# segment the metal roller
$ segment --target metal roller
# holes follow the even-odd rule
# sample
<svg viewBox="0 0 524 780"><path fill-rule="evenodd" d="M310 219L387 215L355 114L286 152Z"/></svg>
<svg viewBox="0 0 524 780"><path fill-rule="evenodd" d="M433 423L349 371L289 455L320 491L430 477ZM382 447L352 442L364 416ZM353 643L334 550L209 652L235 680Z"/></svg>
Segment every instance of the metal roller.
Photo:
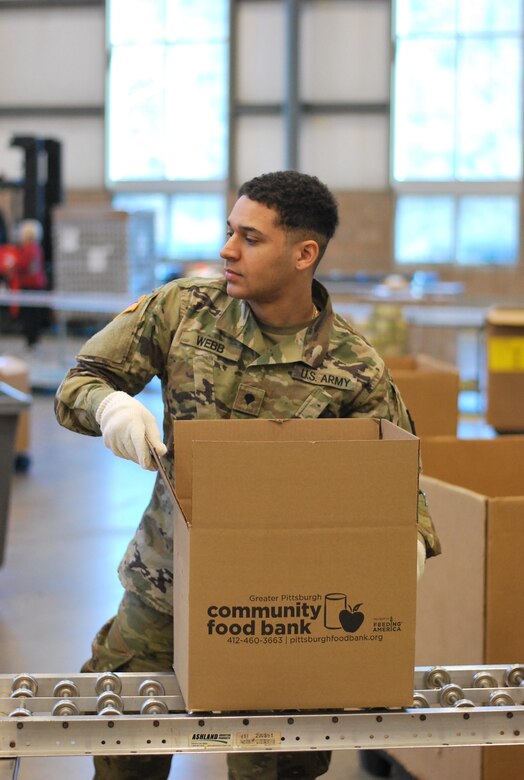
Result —
<svg viewBox="0 0 524 780"><path fill-rule="evenodd" d="M494 688L498 687L498 682L496 678L491 674L487 672L483 671L482 672L478 672L472 677L471 687L476 688Z"/></svg>
<svg viewBox="0 0 524 780"><path fill-rule="evenodd" d="M8 717L10 718L23 717L27 717L33 714L31 710L21 704L20 706L14 709L10 712Z"/></svg>
<svg viewBox="0 0 524 780"><path fill-rule="evenodd" d="M443 667L436 666L428 671L425 676L425 686L428 688L441 688L451 682L451 678L449 672Z"/></svg>
<svg viewBox="0 0 524 780"><path fill-rule="evenodd" d="M105 672L98 675L95 685L95 690L98 695L109 691L120 695L122 688L121 678L112 672Z"/></svg>
<svg viewBox="0 0 524 780"><path fill-rule="evenodd" d="M141 683L138 689L138 695L141 696L152 697L165 695L165 690L163 685L158 681L154 679L147 679Z"/></svg>
<svg viewBox="0 0 524 780"><path fill-rule="evenodd" d="M446 707L455 706L456 703L464 698L464 693L461 687L453 683L448 683L441 688L439 694L439 702L442 707Z"/></svg>
<svg viewBox="0 0 524 780"><path fill-rule="evenodd" d="M512 696L507 692L503 690L499 689L492 692L489 697L488 702L488 706L514 706L515 702Z"/></svg>
<svg viewBox="0 0 524 780"><path fill-rule="evenodd" d="M16 689L11 693L10 698L31 698L34 696L33 691L25 687L21 687Z"/></svg>
<svg viewBox="0 0 524 780"><path fill-rule="evenodd" d="M102 716L108 716L115 717L119 715L123 712L123 701L119 694L108 690L99 695L96 705L97 713Z"/></svg>
<svg viewBox="0 0 524 780"><path fill-rule="evenodd" d="M11 698L30 698L36 695L38 691L38 684L36 680L31 674L22 673L15 676L12 680L11 691L12 689Z"/></svg>
<svg viewBox="0 0 524 780"><path fill-rule="evenodd" d="M158 699L153 698L149 698L144 701L139 712L143 715L153 715L168 714L168 708L167 704L163 701Z"/></svg>
<svg viewBox="0 0 524 780"><path fill-rule="evenodd" d="M67 698L76 697L80 694L77 686L75 682L65 679L67 680L62 680L55 685L53 689L53 697L64 699Z"/></svg>
<svg viewBox="0 0 524 780"><path fill-rule="evenodd" d="M75 702L69 699L59 699L54 705L51 711L51 716L72 716L79 715L80 713L79 709Z"/></svg>
<svg viewBox="0 0 524 780"><path fill-rule="evenodd" d="M504 681L506 686L511 687L518 687L523 685L524 681L524 666L520 665L511 665L504 673Z"/></svg>

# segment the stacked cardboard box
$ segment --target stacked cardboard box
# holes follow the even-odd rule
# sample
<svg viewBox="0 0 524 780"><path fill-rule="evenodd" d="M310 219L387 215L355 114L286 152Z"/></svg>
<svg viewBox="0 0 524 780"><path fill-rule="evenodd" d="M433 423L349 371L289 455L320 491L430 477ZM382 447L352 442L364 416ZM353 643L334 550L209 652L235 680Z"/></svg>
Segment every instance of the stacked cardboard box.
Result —
<svg viewBox="0 0 524 780"><path fill-rule="evenodd" d="M415 429L418 436L456 435L458 420L458 400L460 379L458 369L450 364L425 355L421 354L390 357L386 358L386 363L415 424Z"/></svg>
<svg viewBox="0 0 524 780"><path fill-rule="evenodd" d="M19 392L4 382L0 381L0 567L3 563L7 536L11 480L13 468L15 435L19 416L30 402L30 397Z"/></svg>
<svg viewBox="0 0 524 780"><path fill-rule="evenodd" d="M0 380L20 391L24 393L29 393L29 367L27 363L18 358L10 356L0 356ZM26 455L30 449L30 412L24 410L19 416L15 440L14 449L15 453L19 455Z"/></svg>
<svg viewBox="0 0 524 780"><path fill-rule="evenodd" d="M174 500L175 644L174 667L188 710L239 710L306 709L346 707L402 706L412 703L413 684L416 575L416 529L419 439L386 421L356 420L260 420L178 421L174 422L176 487Z"/></svg>
<svg viewBox="0 0 524 780"><path fill-rule="evenodd" d="M520 617L524 594L522 563L524 547L524 481L522 477L522 464L524 460L524 435L486 440L459 440L452 437L427 438L421 444L425 476L421 476L421 486L427 495L432 515L442 541L443 555L428 562L418 593L416 641L416 665L461 665L522 663L524 656L524 625ZM394 751L394 756L419 780L464 780L520 780L524 775L524 751L518 747L491 747L487 748L453 748Z"/></svg>

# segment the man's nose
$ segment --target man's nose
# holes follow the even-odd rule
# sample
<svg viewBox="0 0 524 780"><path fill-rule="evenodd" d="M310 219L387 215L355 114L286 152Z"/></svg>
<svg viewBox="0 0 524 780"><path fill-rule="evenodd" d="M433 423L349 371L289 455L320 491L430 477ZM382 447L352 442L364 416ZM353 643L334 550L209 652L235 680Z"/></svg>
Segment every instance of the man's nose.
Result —
<svg viewBox="0 0 524 780"><path fill-rule="evenodd" d="M231 235L227 240L222 249L219 255L224 259L232 259L234 260L238 258L239 251L238 250L238 243L236 240L234 235Z"/></svg>

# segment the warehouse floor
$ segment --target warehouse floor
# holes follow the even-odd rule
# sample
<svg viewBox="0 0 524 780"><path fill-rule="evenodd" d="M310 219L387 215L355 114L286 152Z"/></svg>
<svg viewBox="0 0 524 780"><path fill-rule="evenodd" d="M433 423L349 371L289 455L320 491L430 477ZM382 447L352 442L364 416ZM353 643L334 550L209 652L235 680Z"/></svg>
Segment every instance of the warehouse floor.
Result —
<svg viewBox="0 0 524 780"><path fill-rule="evenodd" d="M13 474L6 559L0 571L0 673L54 673L66 676L77 671L88 654L92 636L105 620L115 612L122 590L116 575L116 567L139 519L153 485L154 475L112 455L99 439L74 434L58 426L53 413L54 393L49 389L34 393L30 414L31 428L29 454L31 461L27 474ZM86 780L92 776L90 758L48 758L22 758L18 780ZM170 775L185 780L204 777L217 779L226 777L225 756L216 755L177 755ZM361 780L371 777L360 768L358 754L353 751L336 751L327 778L331 780ZM491 435L482 420L472 416L461 419L461 435L468 437ZM153 384L140 397L159 419L161 401L158 385ZM47 356L40 366L60 370ZM0 339L0 354L14 351ZM38 365L32 365L32 373L38 373Z"/></svg>

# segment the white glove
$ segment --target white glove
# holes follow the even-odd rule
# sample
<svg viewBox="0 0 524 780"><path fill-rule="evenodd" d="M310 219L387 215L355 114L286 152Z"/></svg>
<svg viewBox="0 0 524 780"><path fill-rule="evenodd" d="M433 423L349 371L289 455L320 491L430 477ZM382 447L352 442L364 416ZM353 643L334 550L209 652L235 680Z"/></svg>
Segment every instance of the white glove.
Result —
<svg viewBox="0 0 524 780"><path fill-rule="evenodd" d="M417 538L417 582L419 582L424 572L426 557L426 550L425 545L423 541L419 535Z"/></svg>
<svg viewBox="0 0 524 780"><path fill-rule="evenodd" d="M95 414L96 420L100 426L104 444L118 456L138 463L142 468L154 471L156 466L151 455L147 438L156 452L160 455L164 455L168 451L163 441L154 416L142 403L126 393L121 391L115 391L105 397L97 409Z"/></svg>

